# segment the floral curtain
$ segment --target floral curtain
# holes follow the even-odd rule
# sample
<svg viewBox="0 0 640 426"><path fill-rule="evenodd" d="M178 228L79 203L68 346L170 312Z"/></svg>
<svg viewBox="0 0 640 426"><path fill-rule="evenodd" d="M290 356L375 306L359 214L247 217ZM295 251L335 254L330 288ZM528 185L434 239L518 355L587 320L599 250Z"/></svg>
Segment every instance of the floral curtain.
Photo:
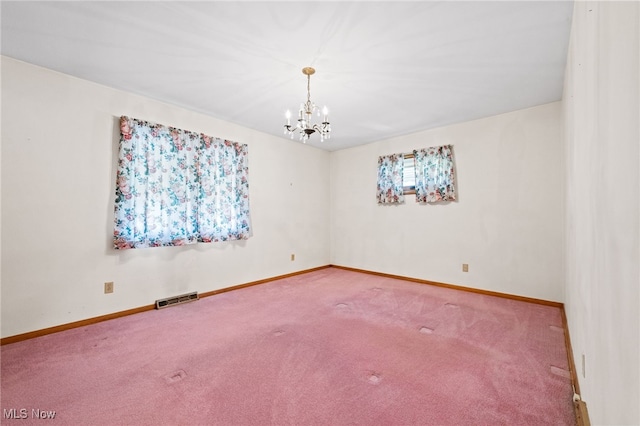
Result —
<svg viewBox="0 0 640 426"><path fill-rule="evenodd" d="M122 116L120 122L121 133L116 188L114 231L114 248L119 249L182 245L200 242L224 241L250 238L248 176L248 149L246 145L227 141L192 132Z"/></svg>
<svg viewBox="0 0 640 426"><path fill-rule="evenodd" d="M440 201L450 201L456 199L455 188L454 166L451 145L435 147L413 151L415 164L415 182L416 202L430 203Z"/></svg>
<svg viewBox="0 0 640 426"><path fill-rule="evenodd" d="M377 198L379 204L399 204L404 202L403 179L403 174L404 154L391 154L393 155L380 156L378 160Z"/></svg>
<svg viewBox="0 0 640 426"><path fill-rule="evenodd" d="M247 239L250 235L249 202L248 171L248 149L247 145L209 137L202 135L202 150L199 156L198 167L200 189L198 219L199 231L199 241L205 242Z"/></svg>

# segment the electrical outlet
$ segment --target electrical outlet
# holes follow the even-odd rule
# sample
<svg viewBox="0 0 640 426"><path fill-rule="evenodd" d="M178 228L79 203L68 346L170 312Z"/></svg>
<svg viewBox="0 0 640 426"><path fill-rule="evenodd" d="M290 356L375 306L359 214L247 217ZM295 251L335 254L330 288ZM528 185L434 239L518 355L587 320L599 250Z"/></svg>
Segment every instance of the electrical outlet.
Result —
<svg viewBox="0 0 640 426"><path fill-rule="evenodd" d="M468 272L469 268L469 265L467 264L462 264L462 271L464 272Z"/></svg>
<svg viewBox="0 0 640 426"><path fill-rule="evenodd" d="M114 283L112 282L105 282L104 285L104 293L106 294L113 293L114 289Z"/></svg>
<svg viewBox="0 0 640 426"><path fill-rule="evenodd" d="M295 261L295 254L291 254L291 261Z"/></svg>

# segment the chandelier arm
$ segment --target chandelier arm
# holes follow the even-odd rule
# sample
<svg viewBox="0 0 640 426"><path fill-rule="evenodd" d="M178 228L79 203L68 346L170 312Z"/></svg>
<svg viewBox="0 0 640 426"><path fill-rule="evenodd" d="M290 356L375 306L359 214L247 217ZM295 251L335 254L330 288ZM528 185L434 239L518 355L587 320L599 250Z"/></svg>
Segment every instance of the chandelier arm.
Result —
<svg viewBox="0 0 640 426"><path fill-rule="evenodd" d="M313 125L313 129L317 131L317 132L321 134L326 135L330 132L330 128L326 122L321 123L323 124L315 124Z"/></svg>

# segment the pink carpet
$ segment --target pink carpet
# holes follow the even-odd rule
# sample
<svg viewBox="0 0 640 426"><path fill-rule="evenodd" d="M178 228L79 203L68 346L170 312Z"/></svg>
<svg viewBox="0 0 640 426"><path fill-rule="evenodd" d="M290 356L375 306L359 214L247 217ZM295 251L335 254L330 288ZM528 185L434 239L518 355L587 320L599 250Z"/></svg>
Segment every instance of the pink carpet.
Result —
<svg viewBox="0 0 640 426"><path fill-rule="evenodd" d="M560 309L330 268L223 294L158 311L151 311L1 347L1 403L3 424L121 425L574 425L572 396ZM43 413L55 412L54 420L37 419L38 410Z"/></svg>

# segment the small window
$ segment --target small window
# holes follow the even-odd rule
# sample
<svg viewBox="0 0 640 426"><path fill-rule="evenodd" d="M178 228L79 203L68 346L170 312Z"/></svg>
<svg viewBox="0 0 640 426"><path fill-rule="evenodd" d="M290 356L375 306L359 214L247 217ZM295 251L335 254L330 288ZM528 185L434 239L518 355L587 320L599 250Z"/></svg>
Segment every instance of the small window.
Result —
<svg viewBox="0 0 640 426"><path fill-rule="evenodd" d="M403 193L406 195L411 194L415 194L415 167L414 156L411 152L411 154L404 154L403 175Z"/></svg>

